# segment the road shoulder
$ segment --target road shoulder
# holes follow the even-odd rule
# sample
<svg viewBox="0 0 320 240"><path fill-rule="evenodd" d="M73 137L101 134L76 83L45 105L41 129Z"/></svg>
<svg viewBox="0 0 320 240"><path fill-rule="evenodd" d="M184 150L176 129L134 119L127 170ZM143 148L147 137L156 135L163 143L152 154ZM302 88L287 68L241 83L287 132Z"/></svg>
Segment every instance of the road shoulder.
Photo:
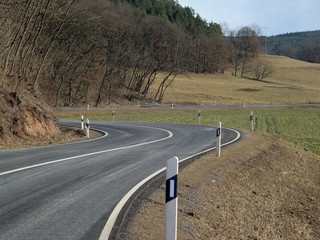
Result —
<svg viewBox="0 0 320 240"><path fill-rule="evenodd" d="M43 146L47 146L67 143L74 142L84 141L89 139L86 136L86 132L77 127L63 126L59 126L61 133L55 137L50 139L45 139L39 138L37 141L36 139L32 141L28 140L22 139L13 143L9 143L4 145L0 145L0 151L3 150L19 149L23 148L27 148ZM99 137L103 136L103 133L94 130L90 130L90 139L98 138Z"/></svg>
<svg viewBox="0 0 320 240"><path fill-rule="evenodd" d="M260 133L252 133L244 132L241 141L222 149L222 157L218 158L213 153L203 156L184 168L179 174L178 195L178 239L237 239L241 238L264 239L275 239L284 237L288 239L320 239L319 221L320 217L320 204L315 200L320 198L319 174L320 170L320 161L309 157L302 151L282 141ZM164 180L159 177L160 181L156 181L149 186L148 190L139 195L128 212L118 232L117 239L164 239L165 185L160 183Z"/></svg>

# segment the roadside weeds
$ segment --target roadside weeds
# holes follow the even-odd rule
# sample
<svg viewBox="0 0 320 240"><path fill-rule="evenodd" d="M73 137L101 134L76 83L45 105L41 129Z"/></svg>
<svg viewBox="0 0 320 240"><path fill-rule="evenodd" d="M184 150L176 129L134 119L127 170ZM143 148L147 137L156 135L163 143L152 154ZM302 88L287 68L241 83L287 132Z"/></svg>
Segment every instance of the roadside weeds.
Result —
<svg viewBox="0 0 320 240"><path fill-rule="evenodd" d="M8 144L4 145L0 145L0 151L2 150L6 150L24 148L43 146L50 145L67 143L81 141L87 140L86 134L84 130L80 130L82 129L76 127L72 127L60 126L59 128L61 132L61 134L56 136L56 137L47 139L43 139L39 138L38 140L33 140L33 141L21 139L20 141L16 141L13 143ZM90 130L90 139L96 138L101 136L102 134L101 133L96 131Z"/></svg>

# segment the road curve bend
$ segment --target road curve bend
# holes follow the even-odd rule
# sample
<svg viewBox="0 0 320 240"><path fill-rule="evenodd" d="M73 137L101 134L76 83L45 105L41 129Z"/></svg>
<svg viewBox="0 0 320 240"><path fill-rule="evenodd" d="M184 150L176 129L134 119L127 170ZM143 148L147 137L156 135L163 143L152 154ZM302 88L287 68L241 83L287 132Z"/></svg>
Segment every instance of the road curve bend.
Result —
<svg viewBox="0 0 320 240"><path fill-rule="evenodd" d="M163 124L129 123L91 122L91 127L107 133L104 137L93 140L61 145L6 151L0 151L0 239L99 239L106 222L121 199L142 181L164 168L167 160L175 155L181 159L186 159L205 151L211 150L215 145L215 128L206 126L175 125ZM222 143L232 142L240 137L239 133L231 129L222 129ZM61 121L62 125L79 126L80 122L72 121Z"/></svg>

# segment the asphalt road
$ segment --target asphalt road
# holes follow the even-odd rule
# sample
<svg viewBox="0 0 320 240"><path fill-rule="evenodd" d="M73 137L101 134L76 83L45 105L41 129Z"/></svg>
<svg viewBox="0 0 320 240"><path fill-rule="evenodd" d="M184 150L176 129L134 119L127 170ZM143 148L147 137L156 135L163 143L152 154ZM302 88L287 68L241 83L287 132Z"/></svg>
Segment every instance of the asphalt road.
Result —
<svg viewBox="0 0 320 240"><path fill-rule="evenodd" d="M114 207L129 190L143 179L165 166L168 159L175 156L181 159L213 147L215 143L215 128L202 126L148 124L93 122L90 127L105 131L108 135L95 140L76 143L11 151L0 151L0 239L12 240L19 239L27 240L46 239L98 239ZM237 137L237 133L229 129L222 129L222 142L227 142ZM80 126L78 122L64 120L63 124Z"/></svg>

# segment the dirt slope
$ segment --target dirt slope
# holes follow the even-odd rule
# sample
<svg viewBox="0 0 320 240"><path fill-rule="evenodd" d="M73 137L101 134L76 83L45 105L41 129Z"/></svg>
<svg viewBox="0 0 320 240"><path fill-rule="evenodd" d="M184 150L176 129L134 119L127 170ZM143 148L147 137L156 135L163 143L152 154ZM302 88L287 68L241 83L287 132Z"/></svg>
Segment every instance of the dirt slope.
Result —
<svg viewBox="0 0 320 240"><path fill-rule="evenodd" d="M38 99L26 91L15 92L2 89L0 89L0 147L5 145L7 146L13 143L18 144L20 143L24 145L35 142L40 143L44 141L47 142L60 136L61 133L57 125L56 120L50 108L42 101Z"/></svg>
<svg viewBox="0 0 320 240"><path fill-rule="evenodd" d="M320 160L309 157L303 152L277 139L258 133L246 133L241 141L222 150L222 157L218 158L212 153L197 160L187 167L179 174L178 187L178 239L316 239L320 239L320 182ZM160 185L151 194L143 193L138 197L124 221L116 239L164 239L165 185Z"/></svg>

